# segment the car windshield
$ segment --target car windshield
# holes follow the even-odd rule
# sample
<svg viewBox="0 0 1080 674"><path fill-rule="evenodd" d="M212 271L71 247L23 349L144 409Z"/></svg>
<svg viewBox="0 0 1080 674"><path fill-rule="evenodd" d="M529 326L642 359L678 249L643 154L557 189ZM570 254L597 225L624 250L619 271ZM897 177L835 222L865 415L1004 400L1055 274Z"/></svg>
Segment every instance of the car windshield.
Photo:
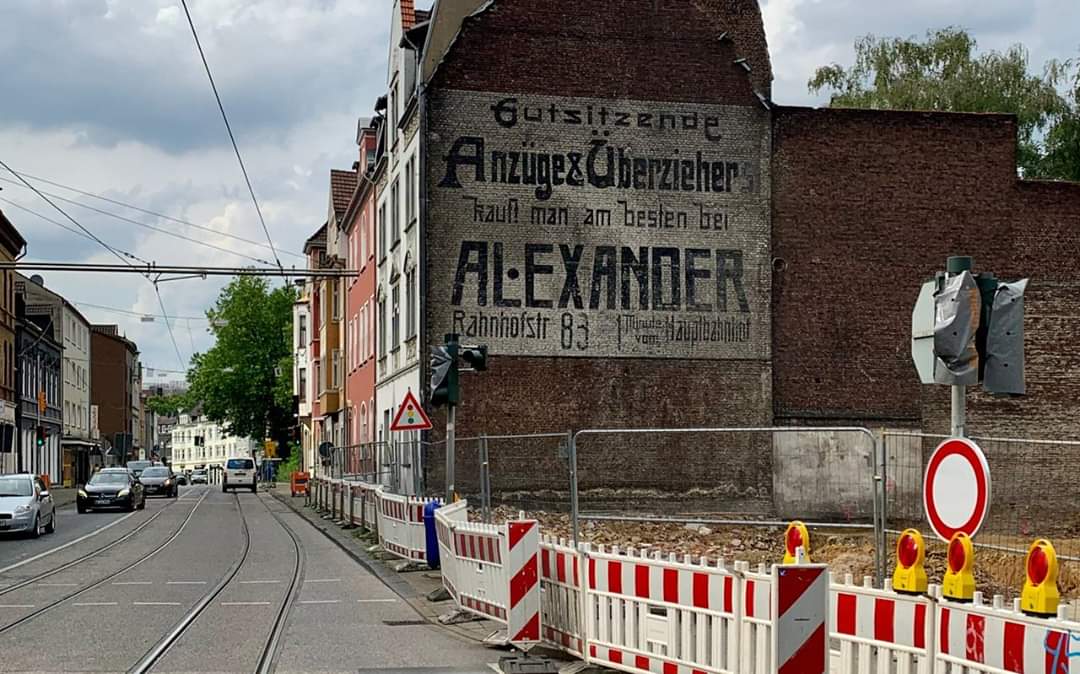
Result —
<svg viewBox="0 0 1080 674"><path fill-rule="evenodd" d="M93 485L112 485L127 484L128 478L126 474L116 472L118 473L98 473L91 478L88 484Z"/></svg>
<svg viewBox="0 0 1080 674"><path fill-rule="evenodd" d="M169 469L164 467L152 467L145 469L142 473L142 477L168 477L170 473Z"/></svg>
<svg viewBox="0 0 1080 674"><path fill-rule="evenodd" d="M24 477L0 477L0 497L30 496L33 492L30 480Z"/></svg>
<svg viewBox="0 0 1080 674"><path fill-rule="evenodd" d="M140 471L150 466L152 464L148 461L134 461L127 463L127 469L134 471Z"/></svg>
<svg viewBox="0 0 1080 674"><path fill-rule="evenodd" d="M253 460L249 459L229 459L227 463L227 468L232 470L245 469L253 469Z"/></svg>

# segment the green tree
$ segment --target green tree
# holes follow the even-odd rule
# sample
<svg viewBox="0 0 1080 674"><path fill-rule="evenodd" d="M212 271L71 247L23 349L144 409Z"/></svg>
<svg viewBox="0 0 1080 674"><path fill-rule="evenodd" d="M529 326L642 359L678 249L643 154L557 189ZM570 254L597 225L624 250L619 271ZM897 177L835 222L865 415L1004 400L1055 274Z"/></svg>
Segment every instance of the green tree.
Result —
<svg viewBox="0 0 1080 674"><path fill-rule="evenodd" d="M834 64L817 69L808 84L811 93L831 91L831 106L883 109L1013 113L1018 119L1018 166L1025 177L1070 178L1080 173L1079 154L1075 141L1080 129L1078 102L1075 94L1071 103L1058 88L1066 83L1075 63L1050 61L1039 76L1030 73L1028 51L1021 45L1014 45L1004 52L990 51L979 55L976 42L965 30L950 28L928 32L926 40L866 36L855 42L856 62L849 68Z"/></svg>
<svg viewBox="0 0 1080 674"><path fill-rule="evenodd" d="M206 313L216 340L213 347L206 352L195 355L188 376L190 387L187 400L202 402L203 413L210 419L222 424L226 432L237 436L261 439L269 437L286 443L292 423L292 307L295 296L292 287L271 288L267 280L257 277L238 277L222 290L214 307Z"/></svg>
<svg viewBox="0 0 1080 674"><path fill-rule="evenodd" d="M190 397L188 393L183 393L179 394L172 394L164 396L153 396L147 399L146 404L150 411L162 416L167 416L171 417L176 416L192 407Z"/></svg>

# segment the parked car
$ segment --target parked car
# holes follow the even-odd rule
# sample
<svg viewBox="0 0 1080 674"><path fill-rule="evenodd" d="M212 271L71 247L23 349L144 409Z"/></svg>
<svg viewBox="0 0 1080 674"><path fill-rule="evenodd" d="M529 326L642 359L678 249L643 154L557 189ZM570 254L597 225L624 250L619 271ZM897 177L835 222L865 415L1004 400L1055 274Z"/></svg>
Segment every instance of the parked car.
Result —
<svg viewBox="0 0 1080 674"><path fill-rule="evenodd" d="M55 531L56 521L55 505L49 491L39 477L28 474L0 475L0 532L25 532L36 538L43 532L48 533Z"/></svg>
<svg viewBox="0 0 1080 674"><path fill-rule="evenodd" d="M206 469L197 469L192 472L191 477L191 484L208 484L208 475Z"/></svg>
<svg viewBox="0 0 1080 674"><path fill-rule="evenodd" d="M167 466L157 465L143 469L138 481L143 485L146 496L157 495L174 498L178 497L178 485L177 478Z"/></svg>
<svg viewBox="0 0 1080 674"><path fill-rule="evenodd" d="M185 486L189 484L189 477L184 473L183 472L175 474L175 478L178 485Z"/></svg>
<svg viewBox="0 0 1080 674"><path fill-rule="evenodd" d="M145 460L138 460L134 461L128 461L126 465L127 469L133 473L137 478L141 476L142 471L151 466L154 465L154 462Z"/></svg>
<svg viewBox="0 0 1080 674"><path fill-rule="evenodd" d="M122 508L129 511L145 508L145 492L143 486L127 468L106 468L94 474L86 484L78 490L76 499L77 511L81 513L102 508Z"/></svg>
<svg viewBox="0 0 1080 674"><path fill-rule="evenodd" d="M234 490L239 488L248 489L254 494L257 489L257 477L254 459L248 457L235 457L227 460L223 474L222 485L222 491Z"/></svg>

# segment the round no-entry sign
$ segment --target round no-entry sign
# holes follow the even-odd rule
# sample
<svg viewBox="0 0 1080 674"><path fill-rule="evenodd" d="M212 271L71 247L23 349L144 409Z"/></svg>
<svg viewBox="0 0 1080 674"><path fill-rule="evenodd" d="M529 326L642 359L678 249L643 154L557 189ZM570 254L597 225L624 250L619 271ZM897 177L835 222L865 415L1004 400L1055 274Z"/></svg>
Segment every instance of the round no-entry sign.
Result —
<svg viewBox="0 0 1080 674"><path fill-rule="evenodd" d="M981 526L989 510L991 481L988 463L981 449L973 442L965 438L952 438L940 443L931 456L924 475L923 492L924 507L928 521L935 534L944 541L949 541L956 532L963 532L973 538Z"/></svg>

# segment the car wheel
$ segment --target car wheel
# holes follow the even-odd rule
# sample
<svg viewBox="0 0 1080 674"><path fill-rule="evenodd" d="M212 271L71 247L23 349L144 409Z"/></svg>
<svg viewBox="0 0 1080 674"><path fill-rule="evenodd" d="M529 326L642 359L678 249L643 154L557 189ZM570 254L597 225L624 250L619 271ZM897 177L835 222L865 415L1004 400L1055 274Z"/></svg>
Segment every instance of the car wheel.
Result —
<svg viewBox="0 0 1080 674"><path fill-rule="evenodd" d="M129 512L133 512L136 508L135 503L133 498L131 498L128 502L126 509Z"/></svg>
<svg viewBox="0 0 1080 674"><path fill-rule="evenodd" d="M146 502L145 495L140 502L138 506L139 511L140 510L144 510L146 505Z"/></svg>
<svg viewBox="0 0 1080 674"><path fill-rule="evenodd" d="M35 515L35 518L31 535L32 538L39 538L42 532L41 529L39 515Z"/></svg>
<svg viewBox="0 0 1080 674"><path fill-rule="evenodd" d="M257 486L256 484L252 484L250 488L251 493L257 493Z"/></svg>
<svg viewBox="0 0 1080 674"><path fill-rule="evenodd" d="M51 534L55 532L56 522L56 516L55 509L50 518L48 523L45 528L45 532L48 534Z"/></svg>
<svg viewBox="0 0 1080 674"><path fill-rule="evenodd" d="M86 513L88 509L84 506L80 504L77 504L77 512L80 514L84 514Z"/></svg>

